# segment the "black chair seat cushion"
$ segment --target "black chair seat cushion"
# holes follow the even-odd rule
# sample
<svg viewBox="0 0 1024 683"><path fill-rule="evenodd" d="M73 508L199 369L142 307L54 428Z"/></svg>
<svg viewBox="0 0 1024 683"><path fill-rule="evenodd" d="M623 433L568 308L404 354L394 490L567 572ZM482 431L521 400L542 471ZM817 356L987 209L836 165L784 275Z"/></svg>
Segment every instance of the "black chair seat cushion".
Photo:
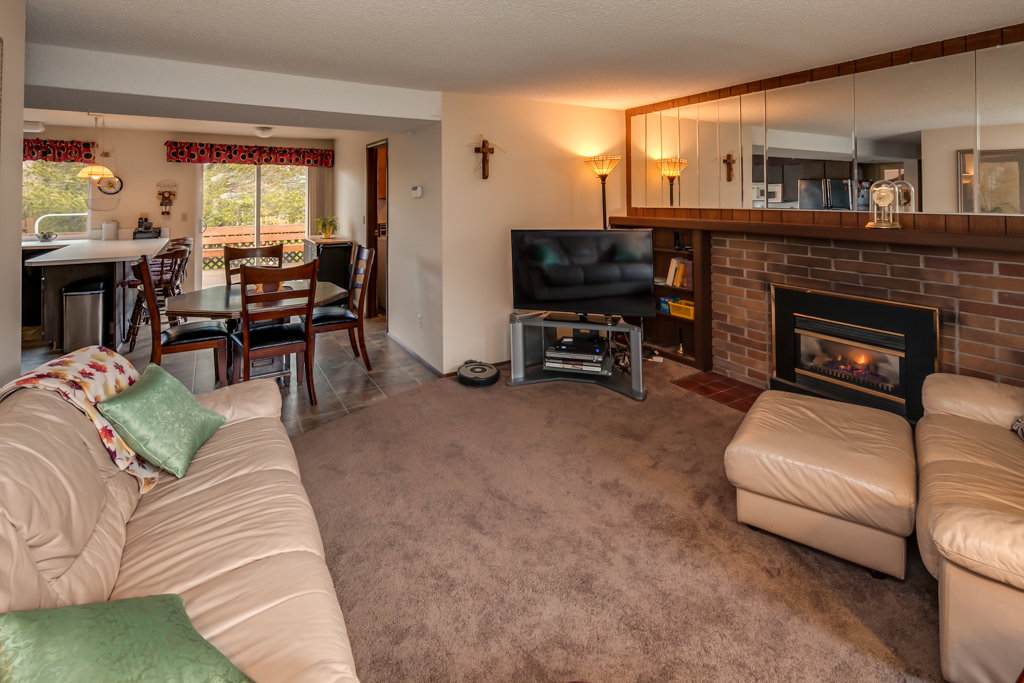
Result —
<svg viewBox="0 0 1024 683"><path fill-rule="evenodd" d="M314 327L348 323L354 323L358 321L358 317L356 313L344 307L338 306L327 306L323 307L314 308L312 319Z"/></svg>
<svg viewBox="0 0 1024 683"><path fill-rule="evenodd" d="M168 328L161 333L161 346L171 346L226 339L229 334L225 323L217 321L202 321L182 324Z"/></svg>
<svg viewBox="0 0 1024 683"><path fill-rule="evenodd" d="M304 342L306 338L303 324L298 323L289 323L252 327L249 332L250 349L262 349ZM232 341L239 346L243 346L243 332L239 331L231 334Z"/></svg>

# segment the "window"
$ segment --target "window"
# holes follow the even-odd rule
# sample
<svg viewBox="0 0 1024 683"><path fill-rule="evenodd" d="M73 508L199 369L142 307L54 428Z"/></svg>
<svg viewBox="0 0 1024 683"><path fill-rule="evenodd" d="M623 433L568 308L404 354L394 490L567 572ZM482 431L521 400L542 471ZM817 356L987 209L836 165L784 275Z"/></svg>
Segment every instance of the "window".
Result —
<svg viewBox="0 0 1024 683"><path fill-rule="evenodd" d="M203 252L204 286L223 284L223 250L225 245L244 246L285 244L285 263L302 263L302 239L306 234L307 168L303 166L287 166L207 163L203 169Z"/></svg>
<svg viewBox="0 0 1024 683"><path fill-rule="evenodd" d="M23 173L22 234L50 231L65 234L85 234L87 230L87 215L88 179L76 177L85 164L74 162L55 162L39 160L23 161Z"/></svg>

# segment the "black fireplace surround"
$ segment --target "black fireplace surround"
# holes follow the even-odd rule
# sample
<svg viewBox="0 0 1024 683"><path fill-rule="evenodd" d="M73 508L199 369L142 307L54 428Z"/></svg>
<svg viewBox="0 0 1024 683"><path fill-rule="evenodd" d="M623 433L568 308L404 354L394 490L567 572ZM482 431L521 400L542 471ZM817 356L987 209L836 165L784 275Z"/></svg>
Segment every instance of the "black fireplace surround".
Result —
<svg viewBox="0 0 1024 683"><path fill-rule="evenodd" d="M936 371L938 339L938 309L777 285L772 285L773 371L770 387L883 409L903 416L914 423L923 415L921 392L925 377Z"/></svg>

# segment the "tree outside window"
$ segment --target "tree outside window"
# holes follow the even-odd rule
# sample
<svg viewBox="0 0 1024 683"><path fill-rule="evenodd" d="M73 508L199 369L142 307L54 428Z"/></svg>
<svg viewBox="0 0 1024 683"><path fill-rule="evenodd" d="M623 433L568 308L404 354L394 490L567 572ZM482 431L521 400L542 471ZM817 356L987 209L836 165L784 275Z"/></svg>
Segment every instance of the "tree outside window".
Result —
<svg viewBox="0 0 1024 683"><path fill-rule="evenodd" d="M34 234L38 220L38 232L49 231L66 234L73 233L85 234L87 227L87 213L88 179L76 177L85 164L74 162L37 161L23 161L22 234Z"/></svg>

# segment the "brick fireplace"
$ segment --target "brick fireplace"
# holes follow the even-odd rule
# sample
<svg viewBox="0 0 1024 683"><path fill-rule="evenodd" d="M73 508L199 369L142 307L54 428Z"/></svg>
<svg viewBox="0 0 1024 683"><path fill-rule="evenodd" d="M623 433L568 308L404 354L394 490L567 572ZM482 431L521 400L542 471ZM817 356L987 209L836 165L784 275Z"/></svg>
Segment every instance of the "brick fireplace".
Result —
<svg viewBox="0 0 1024 683"><path fill-rule="evenodd" d="M939 371L960 373L1024 387L1024 253L957 247L940 247L848 241L750 233L715 232L712 241L712 325L714 368L723 374L765 388L771 376L770 283L935 308L939 309Z"/></svg>

